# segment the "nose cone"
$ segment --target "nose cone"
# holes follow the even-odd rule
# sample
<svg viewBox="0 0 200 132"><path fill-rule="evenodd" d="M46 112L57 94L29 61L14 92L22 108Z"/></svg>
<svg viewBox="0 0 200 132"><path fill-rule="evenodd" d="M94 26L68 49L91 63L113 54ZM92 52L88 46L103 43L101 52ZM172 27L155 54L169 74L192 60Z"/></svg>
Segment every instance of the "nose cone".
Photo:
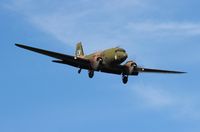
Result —
<svg viewBox="0 0 200 132"><path fill-rule="evenodd" d="M120 64L125 61L128 57L128 55L125 50L121 48L117 48L115 51L115 62Z"/></svg>

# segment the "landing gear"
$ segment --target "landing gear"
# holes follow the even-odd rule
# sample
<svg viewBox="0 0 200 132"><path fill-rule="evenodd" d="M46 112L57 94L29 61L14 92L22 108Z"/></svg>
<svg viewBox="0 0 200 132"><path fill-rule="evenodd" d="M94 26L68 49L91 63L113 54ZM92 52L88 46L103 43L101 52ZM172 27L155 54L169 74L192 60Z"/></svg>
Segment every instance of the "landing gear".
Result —
<svg viewBox="0 0 200 132"><path fill-rule="evenodd" d="M81 67L78 71L79 75L80 74L82 70Z"/></svg>
<svg viewBox="0 0 200 132"><path fill-rule="evenodd" d="M128 80L128 75L124 75L123 73L122 78L122 80L124 84L127 84Z"/></svg>
<svg viewBox="0 0 200 132"><path fill-rule="evenodd" d="M88 74L89 78L93 78L94 74L94 71L90 71L89 69Z"/></svg>

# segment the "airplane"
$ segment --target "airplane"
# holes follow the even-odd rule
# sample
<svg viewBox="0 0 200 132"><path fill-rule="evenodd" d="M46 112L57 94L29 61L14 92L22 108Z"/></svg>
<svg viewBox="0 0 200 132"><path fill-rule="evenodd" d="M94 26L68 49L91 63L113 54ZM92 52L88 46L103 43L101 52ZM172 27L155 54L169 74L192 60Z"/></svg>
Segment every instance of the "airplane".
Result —
<svg viewBox="0 0 200 132"><path fill-rule="evenodd" d="M93 78L94 74L95 71L100 72L102 72L112 74L121 75L122 77L122 81L125 85L128 81L128 77L131 76L138 76L140 72L141 73L154 73L175 74L180 74L185 73L187 72L175 71L163 70L157 69L153 69L145 68L138 66L136 62L134 61L128 61L124 64L122 64L128 57L128 55L125 49L119 47L107 49L101 52L97 52L87 55L84 54L83 47L81 42L77 43L76 48L75 55L69 55L41 49L28 46L21 44L14 44L17 46L21 48L35 52L55 58L56 59L51 62L69 65L74 67L79 68L78 73L80 74L82 70L83 69L88 70L88 74L89 78Z"/></svg>

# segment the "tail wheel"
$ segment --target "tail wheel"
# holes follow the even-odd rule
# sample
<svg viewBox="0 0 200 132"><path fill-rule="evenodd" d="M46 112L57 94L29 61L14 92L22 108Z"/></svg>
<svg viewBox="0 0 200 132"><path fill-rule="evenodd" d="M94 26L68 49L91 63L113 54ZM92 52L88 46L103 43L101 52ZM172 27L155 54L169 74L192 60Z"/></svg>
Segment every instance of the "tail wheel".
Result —
<svg viewBox="0 0 200 132"><path fill-rule="evenodd" d="M89 78L93 78L94 74L94 71L88 71L88 74Z"/></svg>
<svg viewBox="0 0 200 132"><path fill-rule="evenodd" d="M122 78L123 83L126 84L127 84L128 80L128 75L123 75Z"/></svg>

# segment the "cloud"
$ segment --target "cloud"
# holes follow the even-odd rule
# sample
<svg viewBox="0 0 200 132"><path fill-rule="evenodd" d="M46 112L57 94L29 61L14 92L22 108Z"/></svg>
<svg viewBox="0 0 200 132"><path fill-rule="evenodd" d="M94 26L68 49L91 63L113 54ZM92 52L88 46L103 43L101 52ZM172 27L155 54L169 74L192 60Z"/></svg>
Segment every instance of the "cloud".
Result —
<svg viewBox="0 0 200 132"><path fill-rule="evenodd" d="M94 3L89 0L84 0L65 2L61 2L45 0L43 1L26 0L22 0L16 1L12 0L4 4L7 9L12 10L25 17L27 21L31 23L40 30L41 30L62 42L69 45L74 46L74 43L81 40L87 42L89 47L92 49L97 45L101 48L106 48L112 46L118 46L119 44L123 44L132 45L132 41L137 42L141 37L145 39L151 38L152 39L158 39L157 36L163 36L167 35L171 37L175 35L193 36L200 34L200 23L186 22L182 22L170 21L168 23L156 20L148 20L145 18L139 22L135 22L135 18L128 18L142 13L148 14L149 7L145 6L148 2L145 0L126 0L122 2L118 0L111 0L105 1L101 0ZM79 7L78 9L75 7Z"/></svg>
<svg viewBox="0 0 200 132"><path fill-rule="evenodd" d="M148 109L158 111L163 111L163 112L167 110L171 117L171 118L178 119L185 119L200 120L200 113L199 111L200 109L198 101L198 97L187 95L184 96L183 94L172 93L168 90L165 90L168 88L164 88L164 87L152 84L145 85L141 84L138 84L131 88L133 91L134 97L138 98L140 101L139 107L140 106L145 109Z"/></svg>
<svg viewBox="0 0 200 132"><path fill-rule="evenodd" d="M62 42L63 43L69 44L74 46L74 42L80 41L80 40L88 42L89 48L94 47L93 48L97 45L101 46L101 48L108 47L108 45L112 46L116 46L118 45L114 42L118 40L116 38L120 37L123 38L121 34L122 30L119 28L121 19L118 18L119 14L123 13L128 9L133 9L137 10L141 6L143 5L144 1L134 0L126 0L122 2L118 0L111 0L105 1L101 0L94 3L93 1L89 0L80 0L77 2L58 2L45 0L45 1L22 0L16 1L12 0L7 2L4 7L8 9L16 12L23 17L27 18L27 21L31 23L40 30L41 30Z"/></svg>
<svg viewBox="0 0 200 132"><path fill-rule="evenodd" d="M172 36L176 35L187 36L193 36L200 35L200 23L188 22L136 22L138 23L133 22L131 23L129 23L127 27L128 28L135 32L142 32L148 34L150 33L156 36L157 35L165 35Z"/></svg>
<svg viewBox="0 0 200 132"><path fill-rule="evenodd" d="M141 85L138 85L134 86L133 90L134 94L136 94L137 97L143 100L143 103L149 107L154 108L160 108L167 107L173 105L174 101L173 97L170 96L167 92L168 91L163 91L165 90L158 88L160 87L151 86L147 86L147 87L143 85L139 84Z"/></svg>

